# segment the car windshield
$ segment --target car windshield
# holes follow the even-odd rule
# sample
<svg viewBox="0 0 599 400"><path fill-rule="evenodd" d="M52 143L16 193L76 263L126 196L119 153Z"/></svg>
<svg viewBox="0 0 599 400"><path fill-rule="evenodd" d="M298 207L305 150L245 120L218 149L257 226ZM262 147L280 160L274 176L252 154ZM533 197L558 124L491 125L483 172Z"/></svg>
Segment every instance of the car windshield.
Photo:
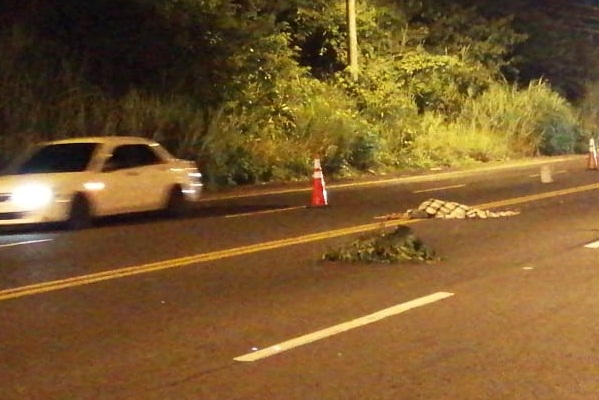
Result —
<svg viewBox="0 0 599 400"><path fill-rule="evenodd" d="M19 174L50 173L73 172L77 172L85 170L90 161L94 151L97 147L99 143L93 143L71 143L51 144L40 147L36 150L20 164L16 166L14 173Z"/></svg>

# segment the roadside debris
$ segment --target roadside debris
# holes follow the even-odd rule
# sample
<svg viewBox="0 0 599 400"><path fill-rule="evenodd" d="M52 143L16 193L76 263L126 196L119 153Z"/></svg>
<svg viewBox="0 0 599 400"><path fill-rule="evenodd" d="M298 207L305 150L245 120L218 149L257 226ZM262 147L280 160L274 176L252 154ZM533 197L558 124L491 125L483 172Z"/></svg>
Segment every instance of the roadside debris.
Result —
<svg viewBox="0 0 599 400"><path fill-rule="evenodd" d="M386 232L380 231L367 234L360 237L352 242L337 249L332 249L322 255L322 259L326 261L359 262L374 263L423 262L430 262L439 260L434 251L426 246L422 241L413 234L411 228L405 225L401 225L391 232Z"/></svg>
<svg viewBox="0 0 599 400"><path fill-rule="evenodd" d="M453 219L466 219L481 218L479 219L506 217L511 216L518 215L519 211L493 211L480 209L455 202L446 201L432 198L423 202L415 209L409 209L404 213L394 213L376 218L389 220L396 219L423 219L430 218Z"/></svg>

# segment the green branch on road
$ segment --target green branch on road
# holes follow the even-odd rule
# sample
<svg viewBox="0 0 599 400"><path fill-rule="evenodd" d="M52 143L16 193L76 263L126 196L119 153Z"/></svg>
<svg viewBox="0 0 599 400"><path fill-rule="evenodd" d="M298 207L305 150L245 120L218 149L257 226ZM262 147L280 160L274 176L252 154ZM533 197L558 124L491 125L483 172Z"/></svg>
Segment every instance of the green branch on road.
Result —
<svg viewBox="0 0 599 400"><path fill-rule="evenodd" d="M411 229L404 225L400 225L394 231L390 232L379 231L367 234L360 237L352 242L337 249L331 249L322 256L322 260L329 261L362 262L373 263L428 262L438 261L439 257L417 237L413 234Z"/></svg>

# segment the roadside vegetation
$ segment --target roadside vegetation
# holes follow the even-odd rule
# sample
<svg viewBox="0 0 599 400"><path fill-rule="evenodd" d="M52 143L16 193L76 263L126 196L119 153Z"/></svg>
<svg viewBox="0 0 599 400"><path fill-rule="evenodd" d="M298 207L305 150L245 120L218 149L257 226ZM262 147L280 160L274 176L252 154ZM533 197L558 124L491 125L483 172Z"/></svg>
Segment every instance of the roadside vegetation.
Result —
<svg viewBox="0 0 599 400"><path fill-rule="evenodd" d="M33 1L22 1L18 6L0 5L0 164L6 163L15 153L37 141L74 136L109 135L142 135L162 142L178 156L196 160L211 187L307 178L313 156L320 156L326 173L335 177L392 170L452 166L534 156L582 152L596 125L597 86L589 76L572 77L585 88L572 95L566 86L556 87L542 77L524 80L517 70L526 66L518 52L531 39L510 15L488 17L475 8L434 1L402 2L387 0L358 0L358 22L361 72L356 82L347 73L345 3L325 0L300 1L158 0L152 2L99 0L82 3L76 0L64 2L49 1L44 7Z"/></svg>

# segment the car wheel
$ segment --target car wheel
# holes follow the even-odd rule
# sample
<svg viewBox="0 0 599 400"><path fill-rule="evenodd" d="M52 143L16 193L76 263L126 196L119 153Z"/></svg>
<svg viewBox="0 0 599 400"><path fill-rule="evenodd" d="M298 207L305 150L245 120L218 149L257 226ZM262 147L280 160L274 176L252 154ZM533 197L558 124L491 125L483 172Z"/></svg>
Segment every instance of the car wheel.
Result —
<svg viewBox="0 0 599 400"><path fill-rule="evenodd" d="M179 186L175 186L170 190L167 201L166 206L164 210L167 217L172 218L176 218L184 216L188 211L188 203L181 189Z"/></svg>
<svg viewBox="0 0 599 400"><path fill-rule="evenodd" d="M92 216L90 204L88 200L83 195L79 194L73 198L69 215L67 222L67 228L70 230L79 230L87 228L91 226L92 222Z"/></svg>

